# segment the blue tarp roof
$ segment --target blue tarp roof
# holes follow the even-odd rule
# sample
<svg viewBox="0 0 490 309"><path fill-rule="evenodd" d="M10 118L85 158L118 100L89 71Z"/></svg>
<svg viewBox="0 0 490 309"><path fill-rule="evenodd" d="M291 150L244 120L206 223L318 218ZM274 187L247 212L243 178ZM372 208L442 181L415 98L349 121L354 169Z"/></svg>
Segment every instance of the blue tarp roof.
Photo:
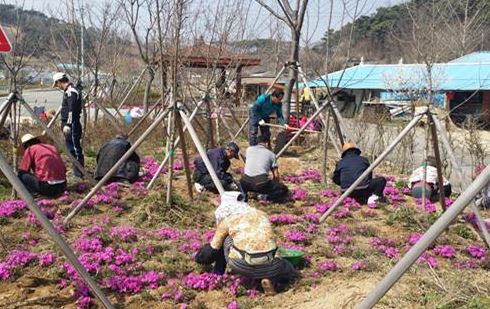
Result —
<svg viewBox="0 0 490 309"><path fill-rule="evenodd" d="M484 51L480 52L476 52L465 55L459 58L457 58L449 62L450 63L471 63L475 64L480 63L490 63L490 51Z"/></svg>
<svg viewBox="0 0 490 309"><path fill-rule="evenodd" d="M326 80L331 88L354 89L375 89L386 90L423 89L428 87L428 77L426 64L392 64L390 65L360 65L349 68L344 71L337 71L322 77L325 81L320 79L307 83L311 87L324 87ZM432 89L435 91L443 91L458 90L462 91L485 90L490 90L490 62L486 63L462 63L456 62L454 63L434 64L432 68ZM304 88L304 84L300 84L299 88Z"/></svg>

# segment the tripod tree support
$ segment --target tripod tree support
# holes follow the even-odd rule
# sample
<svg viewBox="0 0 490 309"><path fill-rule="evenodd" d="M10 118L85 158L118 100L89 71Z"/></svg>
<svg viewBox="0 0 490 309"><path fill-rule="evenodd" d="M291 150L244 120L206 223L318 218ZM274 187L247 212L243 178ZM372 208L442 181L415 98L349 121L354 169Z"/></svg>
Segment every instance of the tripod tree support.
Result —
<svg viewBox="0 0 490 309"><path fill-rule="evenodd" d="M333 107L333 103L331 100L329 103L332 111L332 115L339 140L341 147L344 143L344 140L341 127L339 121L341 118L340 114L336 114L339 112ZM297 62L296 67L302 80L309 92L312 100L317 110L321 107L320 106L315 96L309 87L308 82L302 69L300 65ZM340 156L341 152L337 144L333 139L332 142L336 149L339 156ZM323 114L320 115L324 127L326 127L326 121Z"/></svg>
<svg viewBox="0 0 490 309"><path fill-rule="evenodd" d="M119 168L134 152L142 143L155 129L160 123L168 114L170 111L170 109L166 109L160 113L160 114L155 120L148 128L138 139L125 153L104 176L96 185L85 197L68 215L64 220L64 223L66 223L78 213L82 208L99 189L106 183Z"/></svg>
<svg viewBox="0 0 490 309"><path fill-rule="evenodd" d="M25 201L29 209L33 213L56 245L61 251L67 259L73 266L77 272L94 294L102 303L104 307L110 309L114 308L108 299L94 280L80 263L73 251L68 244L55 230L52 224L40 209L29 192L23 184L13 172L2 152L0 154L0 168L2 172L7 178L14 188L19 194L21 198Z"/></svg>
<svg viewBox="0 0 490 309"><path fill-rule="evenodd" d="M435 125L433 121L433 117L434 116L430 115L428 121L431 131L433 148L436 161L437 174L438 178L439 198L440 203L443 210L446 211L445 195L443 187L444 186L443 179L442 163L441 158L437 133Z"/></svg>
<svg viewBox="0 0 490 309"><path fill-rule="evenodd" d="M194 143L208 171L220 195L221 195L225 192L224 188L219 179L206 153L206 152L201 143L196 132L193 127L189 119L183 110L182 111L183 104L179 102L177 106L180 115L184 123L187 128Z"/></svg>
<svg viewBox="0 0 490 309"><path fill-rule="evenodd" d="M405 273L408 269L426 250L437 238L465 208L475 197L490 181L490 166L487 166L475 180L458 198L446 212L444 212L422 237L389 272L375 288L368 295L356 309L364 309L373 308L378 302Z"/></svg>
<svg viewBox="0 0 490 309"><path fill-rule="evenodd" d="M335 202L320 218L320 222L322 222L342 204L342 203L356 188L374 169L376 167L388 156L400 142L417 124L427 111L424 111L413 118L409 123L402 131L385 150L357 179Z"/></svg>
<svg viewBox="0 0 490 309"><path fill-rule="evenodd" d="M428 116L432 117L432 120L436 128L440 135L443 144L454 169L455 169L456 173L463 183L463 187L466 188L469 186L469 182L464 178L463 172L460 164L458 164L456 158L452 149L447 135L438 118L433 115L435 114L431 113ZM483 219L477 205L472 201L470 206L477 220L477 224L483 237L482 237L488 248L490 249L490 234Z"/></svg>
<svg viewBox="0 0 490 309"><path fill-rule="evenodd" d="M190 170L190 164L187 151L187 147L185 139L185 136L182 123L180 114L179 113L175 113L175 121L178 132L178 133L180 140L180 146L182 150L186 180L187 184L188 193L191 200L193 200L193 194L191 177Z"/></svg>
<svg viewBox="0 0 490 309"><path fill-rule="evenodd" d="M170 157L168 151L167 154L155 173L155 174L148 184L146 188L147 189L149 190L153 186L156 181L156 180L161 173L165 165L169 159ZM203 101L199 101L197 105L194 109L192 113L189 118L190 121L192 121L196 115L199 110L200 106L205 102ZM173 148L177 147L177 146L180 141L180 137L177 137L174 143ZM188 127L184 126L183 130L184 132L188 129L186 128Z"/></svg>
<svg viewBox="0 0 490 309"><path fill-rule="evenodd" d="M276 158L279 158L294 141L305 131L308 126L316 117L322 113L325 108L330 104L328 103L327 103L322 106L318 108L315 112L303 125L295 134L284 146L276 155ZM325 125L324 128L326 127Z"/></svg>

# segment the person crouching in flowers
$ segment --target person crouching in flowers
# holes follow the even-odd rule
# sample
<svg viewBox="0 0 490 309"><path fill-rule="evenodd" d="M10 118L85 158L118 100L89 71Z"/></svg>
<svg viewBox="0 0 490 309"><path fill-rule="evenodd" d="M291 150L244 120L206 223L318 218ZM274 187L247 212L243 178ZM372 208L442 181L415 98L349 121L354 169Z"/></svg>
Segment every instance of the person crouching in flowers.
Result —
<svg viewBox="0 0 490 309"><path fill-rule="evenodd" d="M409 179L410 184L411 188L411 193L412 197L417 198L422 198L423 194L424 170L424 165L427 164L425 184L426 188L426 195L432 202L437 201L439 196L438 179L438 175L436 165L436 158L433 156L427 156L427 162L422 162L422 165L413 171ZM451 185L447 179L443 175L443 192L445 197L450 197L452 190Z"/></svg>
<svg viewBox="0 0 490 309"><path fill-rule="evenodd" d="M232 272L256 280L260 280L266 294L271 295L275 294L277 286L290 283L297 278L297 273L293 266L287 261L278 257L277 252L277 246L271 224L266 213L249 206L243 199L243 195L239 192L226 192L222 196L220 205L215 212L217 227L216 233L210 243L203 246L196 256L196 261L201 264L210 264L215 262L214 271L223 274L227 263Z"/></svg>

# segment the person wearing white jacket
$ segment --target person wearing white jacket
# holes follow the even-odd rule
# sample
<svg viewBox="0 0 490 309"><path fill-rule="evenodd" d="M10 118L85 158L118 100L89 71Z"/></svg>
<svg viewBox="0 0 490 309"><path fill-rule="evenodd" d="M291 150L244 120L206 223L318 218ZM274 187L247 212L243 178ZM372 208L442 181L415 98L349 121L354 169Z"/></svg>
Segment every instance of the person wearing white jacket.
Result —
<svg viewBox="0 0 490 309"><path fill-rule="evenodd" d="M427 161L426 182L425 180L426 188L426 196L432 201L437 201L439 195L438 180L438 175L436 165L436 159L432 156L428 156ZM424 164L413 171L409 179L411 191L411 195L416 198L421 198L423 193L424 173ZM443 175L443 187L444 197L449 197L452 192L451 184Z"/></svg>

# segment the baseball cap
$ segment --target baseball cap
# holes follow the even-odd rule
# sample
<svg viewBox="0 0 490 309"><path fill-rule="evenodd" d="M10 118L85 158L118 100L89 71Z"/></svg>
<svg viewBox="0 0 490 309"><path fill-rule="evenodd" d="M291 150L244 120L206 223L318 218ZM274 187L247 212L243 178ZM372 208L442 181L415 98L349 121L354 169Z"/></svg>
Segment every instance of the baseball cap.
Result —
<svg viewBox="0 0 490 309"><path fill-rule="evenodd" d="M235 142L231 142L227 144L227 148L234 152L235 156L234 156L237 160L239 157L239 147Z"/></svg>

